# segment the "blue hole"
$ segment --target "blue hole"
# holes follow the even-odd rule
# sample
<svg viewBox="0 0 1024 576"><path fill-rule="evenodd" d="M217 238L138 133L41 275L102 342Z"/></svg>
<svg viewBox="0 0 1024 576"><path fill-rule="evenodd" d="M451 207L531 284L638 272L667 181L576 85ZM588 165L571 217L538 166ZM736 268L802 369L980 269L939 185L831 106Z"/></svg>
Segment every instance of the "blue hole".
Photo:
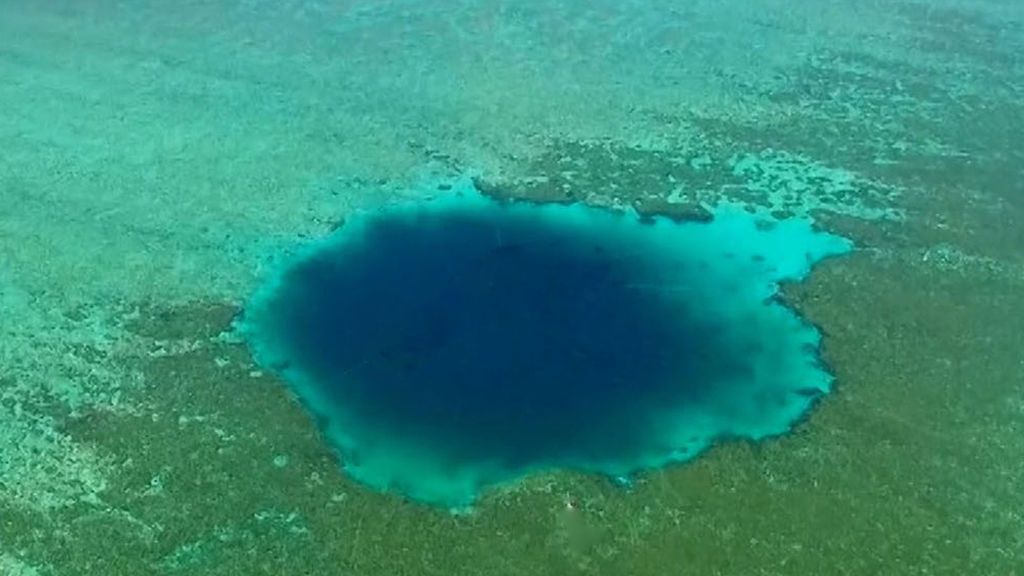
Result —
<svg viewBox="0 0 1024 576"><path fill-rule="evenodd" d="M415 500L453 507L469 505L484 488L542 469L571 468L625 478L635 472L693 458L714 441L727 437L758 439L786 432L832 382L817 360L819 333L773 297L779 280L801 280L815 261L850 250L844 239L816 232L804 221L783 221L769 227L742 211L720 210L711 222L642 221L640 217L581 206L502 203L483 198L466 182L441 199L403 204L350 219L335 236L310 248L253 297L239 325L261 363L279 372L321 422L349 474L375 488L399 492Z"/></svg>

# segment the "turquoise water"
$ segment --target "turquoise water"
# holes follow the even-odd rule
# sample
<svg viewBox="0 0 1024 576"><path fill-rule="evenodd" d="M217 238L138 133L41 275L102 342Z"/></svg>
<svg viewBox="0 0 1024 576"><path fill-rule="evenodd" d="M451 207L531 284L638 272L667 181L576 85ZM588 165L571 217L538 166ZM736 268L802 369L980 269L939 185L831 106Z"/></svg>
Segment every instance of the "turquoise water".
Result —
<svg viewBox="0 0 1024 576"><path fill-rule="evenodd" d="M318 417L348 473L370 486L454 509L472 503L486 486L513 480L537 469L568 468L620 477L693 458L722 438L760 439L786 432L831 385L831 377L818 360L819 333L775 298L778 282L802 279L818 260L850 251L849 241L813 230L807 220L773 220L730 208L717 209L711 222L677 222L582 206L498 202L484 197L467 181L433 199L402 203L350 218L336 234L308 247L250 302L239 325L263 365L280 373Z"/></svg>
<svg viewBox="0 0 1024 576"><path fill-rule="evenodd" d="M1024 3L1018 0L564 0L209 0L177 3L155 0L0 0L0 575L597 576L1019 574L1024 536L1024 313Z"/></svg>

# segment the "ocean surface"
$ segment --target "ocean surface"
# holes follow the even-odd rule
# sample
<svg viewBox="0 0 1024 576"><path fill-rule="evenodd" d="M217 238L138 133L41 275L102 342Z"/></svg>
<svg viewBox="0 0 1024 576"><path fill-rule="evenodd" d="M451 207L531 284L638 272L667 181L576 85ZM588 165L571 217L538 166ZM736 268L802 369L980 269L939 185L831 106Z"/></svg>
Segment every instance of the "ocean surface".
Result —
<svg viewBox="0 0 1024 576"><path fill-rule="evenodd" d="M131 575L602 575L1024 574L1024 97L1024 4L1016 0L499 2L488 0L154 2L0 0L0 576Z"/></svg>

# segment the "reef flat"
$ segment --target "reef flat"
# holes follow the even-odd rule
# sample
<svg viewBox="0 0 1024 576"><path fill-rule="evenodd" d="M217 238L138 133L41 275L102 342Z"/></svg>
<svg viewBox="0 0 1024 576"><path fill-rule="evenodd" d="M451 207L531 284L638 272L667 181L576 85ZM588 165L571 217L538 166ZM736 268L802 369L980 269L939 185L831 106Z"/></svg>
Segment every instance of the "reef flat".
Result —
<svg viewBox="0 0 1024 576"><path fill-rule="evenodd" d="M984 0L866 2L691 1L684 8L629 2L356 2L208 2L169 7L166 2L0 2L0 403L0 572L18 575L137 574L585 575L738 574L1008 574L1020 566L1024 422L1020 351L1024 348L1024 156L1015 119L1024 117L1023 20L1018 3ZM263 367L231 330L250 298L289 262L360 213L425 199L424 181L455 185L467 173L488 198L590 206L682 221L708 220L707 207L730 205L762 216L811 218L817 230L854 240L854 253L820 263L803 282L781 284L778 299L816 327L836 385L789 434L762 443L724 442L690 463L637 475L628 491L592 474L550 469L485 491L470 514L457 516L364 486L342 471L328 439L289 393L290 384Z"/></svg>

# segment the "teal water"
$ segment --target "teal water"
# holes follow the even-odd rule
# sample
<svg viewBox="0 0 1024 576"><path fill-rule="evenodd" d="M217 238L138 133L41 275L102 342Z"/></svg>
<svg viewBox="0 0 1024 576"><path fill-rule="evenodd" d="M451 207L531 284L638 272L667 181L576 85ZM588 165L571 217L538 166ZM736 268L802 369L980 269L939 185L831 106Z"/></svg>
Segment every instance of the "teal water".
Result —
<svg viewBox="0 0 1024 576"><path fill-rule="evenodd" d="M760 439L786 432L831 385L831 377L818 360L819 333L776 298L778 281L803 279L815 262L851 249L846 239L814 231L806 220L771 221L727 206L715 211L711 222L679 222L577 205L502 203L483 197L467 182L435 199L395 205L350 219L333 237L312 245L252 299L239 325L262 364L280 373L320 421L349 474L368 485L450 508L469 505L488 486L508 482L538 469L569 468L619 477L693 458L717 440L727 438Z"/></svg>
<svg viewBox="0 0 1024 576"><path fill-rule="evenodd" d="M1020 574L1024 499L1024 145L1024 4L1018 0L569 2L422 1L0 1L0 518L0 576L321 574L325 575L520 576L763 574ZM817 228L855 241L857 252L816 265L803 283L719 261L738 237L758 246L798 220L756 232L727 203L782 219L810 216ZM746 380L730 388L712 383L786 371L819 385L782 393L799 424L766 400L751 400L781 437L758 442L748 414L684 421L711 411L702 400L749 398ZM517 204L514 213L489 211L467 184L449 192L417 182L445 182L471 172L487 197L633 207L642 215L717 217L711 224L658 222L640 231L633 213ZM357 275L373 294L326 301L324 285ZM725 279L763 293L738 306L762 322L736 321ZM595 236L611 255L630 252L616 238L655 247L627 263L587 250ZM689 253L715 261L715 275L684 273ZM223 333L244 309L251 347ZM399 263L396 282L373 282L372 263ZM561 241L541 254L526 241L541 234ZM334 315L358 320L358 338L343 334ZM691 301L670 290L685 280L701 288ZM448 378L457 357L465 370L480 377ZM436 222L447 234L429 234L414 222ZM321 282L295 284L304 266ZM764 341L780 352L753 359ZM803 261L796 240L783 252ZM532 330L542 308L550 326ZM546 264L551 274L517 274ZM551 296L544 282L570 286ZM632 479L624 490L606 477ZM315 297L296 305L299 288Z"/></svg>

